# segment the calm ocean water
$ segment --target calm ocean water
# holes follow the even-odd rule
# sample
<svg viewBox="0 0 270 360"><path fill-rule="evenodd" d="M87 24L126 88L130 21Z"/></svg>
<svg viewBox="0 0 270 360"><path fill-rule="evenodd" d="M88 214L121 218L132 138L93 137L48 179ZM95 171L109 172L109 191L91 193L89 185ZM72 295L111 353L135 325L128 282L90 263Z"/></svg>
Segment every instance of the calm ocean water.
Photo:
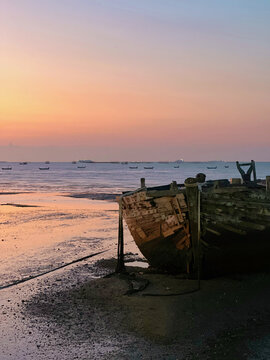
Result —
<svg viewBox="0 0 270 360"><path fill-rule="evenodd" d="M207 179L216 179L236 177L240 177L238 171L234 162L201 162L197 163L191 162L186 162L179 164L179 168L173 168L177 164L171 163L144 163L132 164L96 163L84 164L86 167L82 169L77 167L83 164L75 164L64 162L54 162L49 164L39 163L29 163L25 166L18 163L2 163L0 165L0 191L13 191L58 192L62 193L71 192L78 193L82 192L105 193L118 193L124 190L134 189L139 187L140 177L146 177L146 186L153 186L167 184L174 180L182 184L187 177L194 176L199 172L203 172L207 175ZM270 162L256 162L257 178L265 178L266 175L270 175ZM38 167L45 167L48 166L49 170L41 171ZM144 169L144 166L153 166L155 169ZM217 166L217 168L212 170L207 168L207 166ZM3 167L12 167L12 170L2 170ZM138 169L130 169L129 166L138 166ZM225 165L230 167L225 169Z"/></svg>

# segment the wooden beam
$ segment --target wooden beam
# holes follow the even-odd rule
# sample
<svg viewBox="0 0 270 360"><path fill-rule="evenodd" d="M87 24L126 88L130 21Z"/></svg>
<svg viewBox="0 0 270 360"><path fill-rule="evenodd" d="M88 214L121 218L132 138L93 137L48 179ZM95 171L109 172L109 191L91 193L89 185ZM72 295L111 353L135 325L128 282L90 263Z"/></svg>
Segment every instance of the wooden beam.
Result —
<svg viewBox="0 0 270 360"><path fill-rule="evenodd" d="M120 197L119 206L119 218L118 237L118 245L117 260L116 273L122 273L126 271L125 267L124 258L124 245L123 226L123 214L122 197Z"/></svg>
<svg viewBox="0 0 270 360"><path fill-rule="evenodd" d="M194 271L199 271L200 265L200 192L198 187L197 178L189 178L185 180L186 193L189 212L188 211L189 217L191 236L192 248L194 260Z"/></svg>

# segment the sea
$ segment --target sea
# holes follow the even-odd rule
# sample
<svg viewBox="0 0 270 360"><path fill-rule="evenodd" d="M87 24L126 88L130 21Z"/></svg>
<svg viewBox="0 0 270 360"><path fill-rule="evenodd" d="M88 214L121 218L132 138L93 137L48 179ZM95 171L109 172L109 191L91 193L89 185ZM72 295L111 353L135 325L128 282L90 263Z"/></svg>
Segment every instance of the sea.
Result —
<svg viewBox="0 0 270 360"><path fill-rule="evenodd" d="M146 186L154 186L168 184L174 180L178 183L183 183L186 178L196 176L197 173L206 173L206 180L215 179L229 179L235 177L241 177L234 162L213 161L209 162L183 162L179 164L172 163L87 163L51 162L48 164L33 162L22 165L18 163L4 162L0 162L0 192L35 192L50 193L54 192L63 193L83 193L87 192L96 193L120 193L124 191L138 188L140 183L140 178L146 178ZM256 168L257 178L264 178L270 174L270 162L256 162ZM50 170L39 170L48 166ZM1 170L4 168L11 168L11 170ZM153 169L145 169L145 167L153 167ZM208 167L217 167L214 169L208 169ZM137 167L137 169L132 169L129 167ZM85 169L80 167L85 165Z"/></svg>
<svg viewBox="0 0 270 360"><path fill-rule="evenodd" d="M94 163L50 162L49 164L34 162L23 164L12 162L0 162L0 288L17 281L44 273L91 254L104 251L101 255L84 261L89 266L98 260L116 257L117 251L118 221L118 204L112 200L112 194L120 194L124 191L134 190L140 186L140 178L145 178L147 187L168 184L176 180L180 185L187 177L194 177L198 173L206 173L206 179L228 179L240 176L235 163L231 162L215 161L217 162L147 163ZM139 260L143 258L133 241L126 225L124 230L125 252L135 254ZM256 162L257 178L263 179L270 174L270 162ZM47 170L40 170L40 168L50 168ZM11 170L2 170L7 167Z"/></svg>

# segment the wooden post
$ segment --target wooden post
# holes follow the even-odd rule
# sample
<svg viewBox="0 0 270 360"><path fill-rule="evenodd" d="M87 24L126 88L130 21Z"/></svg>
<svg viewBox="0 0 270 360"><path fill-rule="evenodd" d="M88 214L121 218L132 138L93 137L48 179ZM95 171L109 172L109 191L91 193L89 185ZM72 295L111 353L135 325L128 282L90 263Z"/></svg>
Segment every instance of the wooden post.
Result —
<svg viewBox="0 0 270 360"><path fill-rule="evenodd" d="M145 187L145 178L141 178L140 180L141 184L141 188Z"/></svg>
<svg viewBox="0 0 270 360"><path fill-rule="evenodd" d="M255 161L253 160L251 160L251 164L253 173L254 180L256 183L257 179L256 174L256 170Z"/></svg>
<svg viewBox="0 0 270 360"><path fill-rule="evenodd" d="M187 178L185 181L186 193L189 213L189 217L191 236L192 247L194 260L194 272L198 270L198 277L199 279L200 263L200 194L198 186L197 179L195 178Z"/></svg>
<svg viewBox="0 0 270 360"><path fill-rule="evenodd" d="M231 181L230 181L232 185L241 185L242 183L242 179L240 178L231 178Z"/></svg>
<svg viewBox="0 0 270 360"><path fill-rule="evenodd" d="M172 183L170 185L170 190L178 190L177 182L176 181L172 181Z"/></svg>
<svg viewBox="0 0 270 360"><path fill-rule="evenodd" d="M269 194L270 192L270 176L266 176L266 190Z"/></svg>
<svg viewBox="0 0 270 360"><path fill-rule="evenodd" d="M120 197L119 204L119 218L118 237L118 251L117 256L118 256L117 260L116 273L120 273L125 272L124 255L124 245L123 226L122 206L122 197Z"/></svg>

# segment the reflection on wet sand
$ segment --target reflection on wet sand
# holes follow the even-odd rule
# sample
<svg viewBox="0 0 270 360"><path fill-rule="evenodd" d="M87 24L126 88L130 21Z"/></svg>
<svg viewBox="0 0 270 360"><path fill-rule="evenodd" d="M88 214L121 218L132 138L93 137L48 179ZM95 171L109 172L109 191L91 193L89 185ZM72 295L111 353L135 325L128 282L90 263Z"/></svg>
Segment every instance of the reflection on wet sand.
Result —
<svg viewBox="0 0 270 360"><path fill-rule="evenodd" d="M70 261L87 254L109 249L109 256L115 255L117 239L117 204L113 202L96 201L85 199L75 199L54 194L31 194L1 195L0 214L1 218L0 227L0 285L16 278L33 275L42 270L43 271Z"/></svg>

